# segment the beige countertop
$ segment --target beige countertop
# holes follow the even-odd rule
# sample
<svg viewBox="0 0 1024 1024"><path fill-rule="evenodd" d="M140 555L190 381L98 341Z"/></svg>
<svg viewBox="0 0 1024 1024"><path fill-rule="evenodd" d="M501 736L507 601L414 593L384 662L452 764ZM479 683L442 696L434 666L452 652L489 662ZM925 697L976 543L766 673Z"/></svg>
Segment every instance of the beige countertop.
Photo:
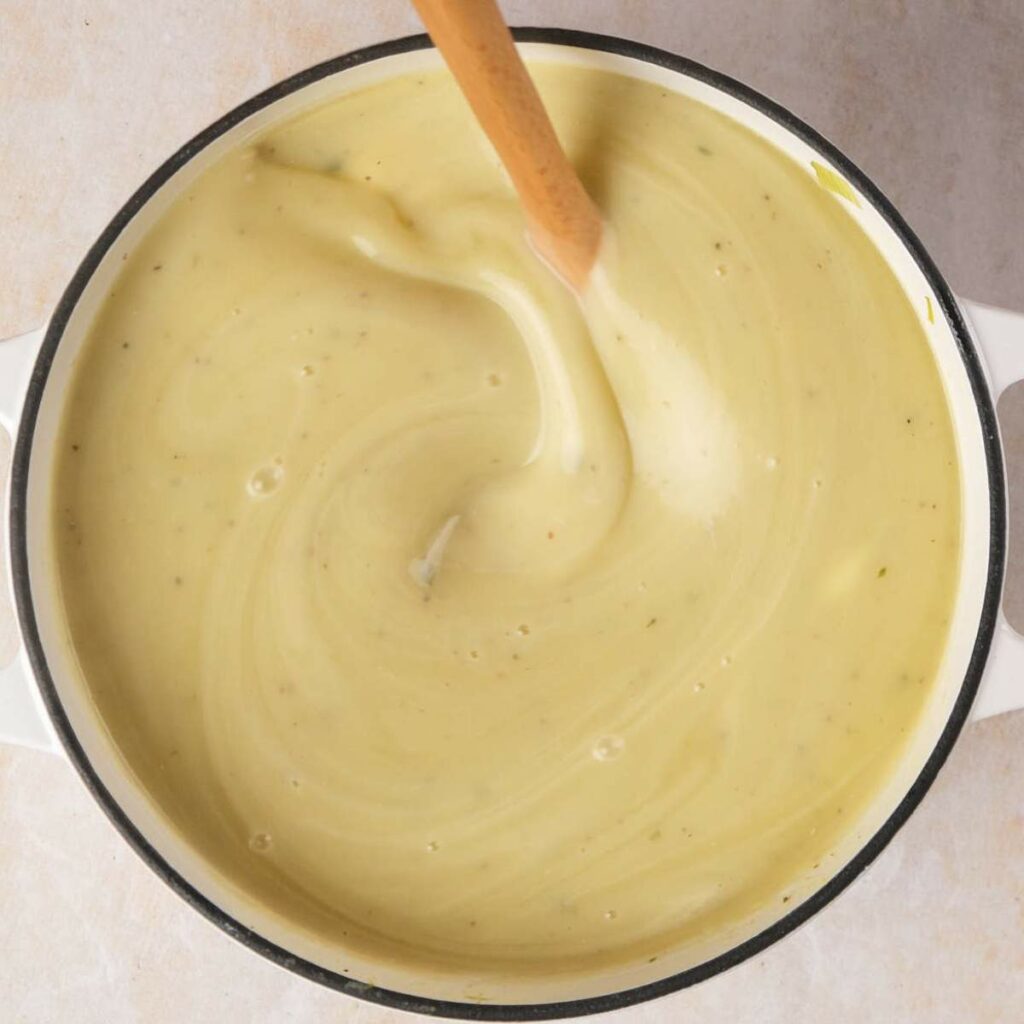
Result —
<svg viewBox="0 0 1024 1024"><path fill-rule="evenodd" d="M804 0L694 2L690 0L505 0L509 21L520 24L557 24L634 37L695 58L769 93L830 137L889 194L930 249L955 290L972 298L1024 311L1024 4L1019 0L881 0L846 5ZM0 2L0 250L0 339L40 326L85 248L136 185L174 148L231 106L289 73L350 48L417 30L405 0L309 0L288 4L257 0L156 0L146 5L99 0ZM1024 713L971 725L921 808L868 873L810 924L752 961L689 991L603 1018L622 1024L725 1021L936 1024L1018 1022L1024 1002ZM413 1018L346 999L282 972L234 943L179 901L118 838L65 762L51 755L0 746L0 1020L112 1024L254 1020L381 1024ZM1024 402L1011 400L1002 410L1014 492L1024 486ZM1024 557L1013 542L1009 592L1013 621L1024 622ZM0 594L0 665L14 653L13 621ZM6 475L8 445L0 435L0 475Z"/></svg>

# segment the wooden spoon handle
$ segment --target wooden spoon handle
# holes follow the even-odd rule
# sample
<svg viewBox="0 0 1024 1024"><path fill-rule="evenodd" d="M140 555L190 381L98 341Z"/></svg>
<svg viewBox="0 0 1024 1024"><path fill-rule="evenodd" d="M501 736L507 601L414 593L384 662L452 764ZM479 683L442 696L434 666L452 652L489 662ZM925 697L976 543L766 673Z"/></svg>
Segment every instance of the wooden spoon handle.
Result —
<svg viewBox="0 0 1024 1024"><path fill-rule="evenodd" d="M477 119L497 151L519 195L530 226L531 239L541 255L578 292L584 288L600 245L602 226L600 215L563 151L537 91L517 51L495 0L412 0L422 20L465 95Z"/></svg>

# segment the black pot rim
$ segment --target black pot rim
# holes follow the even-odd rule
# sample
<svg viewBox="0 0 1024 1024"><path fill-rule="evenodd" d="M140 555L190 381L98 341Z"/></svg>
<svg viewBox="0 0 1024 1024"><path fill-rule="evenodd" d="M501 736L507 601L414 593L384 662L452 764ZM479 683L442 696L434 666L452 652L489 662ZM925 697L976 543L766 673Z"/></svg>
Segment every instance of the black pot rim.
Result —
<svg viewBox="0 0 1024 1024"><path fill-rule="evenodd" d="M649 984L592 998L532 1004L481 1004L424 998L371 985L321 967L276 945L222 910L177 873L148 842L104 785L74 733L52 677L38 629L31 593L27 539L27 492L35 426L48 375L69 318L104 255L112 247L127 224L175 172L236 124L273 102L323 78L374 60L431 46L426 35L411 36L360 49L301 71L244 102L180 148L132 195L88 251L58 303L31 374L12 461L10 522L13 580L18 618L31 666L56 733L88 789L121 834L147 864L178 895L232 937L273 962L301 976L354 997L395 1008L437 1016L482 1021L544 1020L603 1012L657 998L712 977L765 950L827 905L875 859L913 812L936 777L962 729L979 686L997 620L1005 560L1006 500L1002 455L995 413L982 366L952 293L919 240L879 189L832 144L780 105L739 82L688 59L635 41L578 31L547 28L514 29L517 41L555 44L611 53L662 67L700 81L742 101L783 126L821 154L865 195L910 252L934 293L955 340L973 392L981 426L990 490L990 542L987 580L979 627L965 678L942 733L919 774L889 818L835 877L773 925L711 960Z"/></svg>

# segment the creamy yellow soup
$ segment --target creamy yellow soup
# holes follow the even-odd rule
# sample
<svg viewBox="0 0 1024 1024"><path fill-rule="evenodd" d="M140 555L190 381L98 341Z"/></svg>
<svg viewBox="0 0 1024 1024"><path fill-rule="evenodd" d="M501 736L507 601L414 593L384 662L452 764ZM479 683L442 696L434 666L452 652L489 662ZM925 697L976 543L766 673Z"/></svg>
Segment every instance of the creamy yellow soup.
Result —
<svg viewBox="0 0 1024 1024"><path fill-rule="evenodd" d="M833 192L749 131L695 101L608 72L541 64L532 68L562 139L608 221L607 241L587 294L575 297L532 255L512 188L444 72L388 79L279 126L222 158L187 189L129 258L95 322L70 389L56 472L53 533L69 636L91 694L128 766L171 824L220 871L285 920L328 944L404 964L517 976L629 962L704 939L783 902L846 835L889 778L929 695L946 637L959 565L959 470L943 387L918 318L891 272Z"/></svg>

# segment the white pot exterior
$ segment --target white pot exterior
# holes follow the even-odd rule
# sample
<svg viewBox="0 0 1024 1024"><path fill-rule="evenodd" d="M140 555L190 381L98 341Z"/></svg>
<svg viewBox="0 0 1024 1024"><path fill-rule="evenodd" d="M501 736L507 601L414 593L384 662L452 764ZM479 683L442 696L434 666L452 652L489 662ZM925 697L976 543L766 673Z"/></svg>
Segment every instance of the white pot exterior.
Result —
<svg viewBox="0 0 1024 1024"><path fill-rule="evenodd" d="M776 922L783 908L771 908L741 931L644 965L587 978L537 980L484 988L466 977L416 976L323 947L260 908L193 853L134 784L89 699L60 625L49 533L54 445L67 386L87 331L124 258L173 200L222 153L283 118L384 77L439 65L436 51L419 49L380 57L329 74L256 110L192 155L138 207L98 262L66 320L50 367L36 367L37 382L45 378L32 432L19 440L18 457L27 468L25 506L8 519L25 524L24 559L18 562L18 538L10 536L23 628L29 605L52 685L78 747L74 760L86 759L96 779L123 815L107 810L124 832L127 820L157 856L179 877L169 879L181 893L186 887L278 947L315 965L382 987L432 1000L464 1001L470 989L497 1004L537 1004L590 998L646 985L718 957ZM943 377L955 427L963 481L962 575L948 646L927 708L899 768L828 870L834 878L898 809L935 752L952 716L963 710L965 679L986 653L976 647L995 579L1000 578L1005 555L1004 483L992 421L984 413L1008 384L1024 376L1024 317L972 305L966 309L989 363L989 391L967 370L975 342L957 335L956 312L948 307L948 293L929 284L929 274L873 202L850 180L860 202L847 208L885 256L917 311ZM812 160L829 165L829 157L769 115L715 85L646 59L574 46L530 42L523 47L528 59L597 66L640 78L707 103L770 141L813 176ZM23 649L14 664L0 673L0 737L59 750ZM984 688L975 713L993 713L1024 704L1024 643L999 615ZM43 332L0 343L0 423L15 431ZM807 897L831 883L829 874L809 882ZM374 995L361 985L349 985L351 993Z"/></svg>

